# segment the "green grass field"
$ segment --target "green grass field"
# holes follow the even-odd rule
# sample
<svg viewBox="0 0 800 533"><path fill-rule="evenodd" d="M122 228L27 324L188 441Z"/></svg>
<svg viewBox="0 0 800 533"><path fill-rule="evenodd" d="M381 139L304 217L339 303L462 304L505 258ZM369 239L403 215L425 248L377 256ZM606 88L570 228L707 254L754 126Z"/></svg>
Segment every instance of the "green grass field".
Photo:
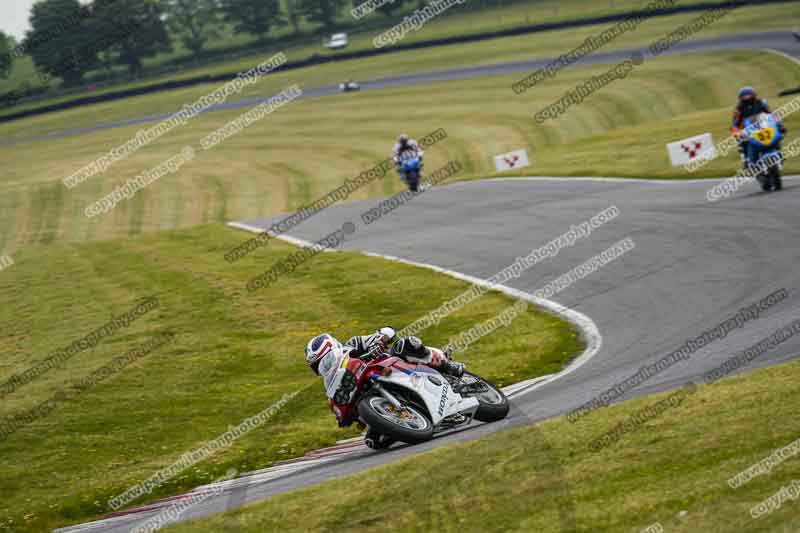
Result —
<svg viewBox="0 0 800 533"><path fill-rule="evenodd" d="M608 24L483 41L469 44L398 53L387 56L349 61L288 74L311 86L337 82L347 77L360 78L413 73L428 70L557 56L581 44L589 34L600 32L614 24ZM611 3L586 0L570 0L566 2L548 0L534 4L517 4L491 11L458 12L432 20L418 31L407 35L400 43L406 43L455 35L471 34L525 25L527 20L533 23L553 22L639 9L649 2L638 0L615 0ZM705 38L742 32L744 27L749 32L786 29L800 24L800 10L792 8L790 3L740 8L698 33L695 38ZM306 58L313 54L334 55L315 40L310 44L288 46L281 44L252 56L195 67L184 68L180 72L122 85L112 90L150 84L156 81L247 70L275 52L284 51L291 61ZM699 12L650 19L641 24L638 29L623 35L605 47L604 51L648 44L656 35L668 33L680 25L699 17ZM159 109L166 111L179 107L190 98L181 91L173 91L150 98L151 104L160 103ZM8 81L0 81L0 92L12 89L21 83L20 75L30 77L33 69L29 59L23 58ZM373 48L372 40L380 31L376 30L352 35L348 51ZM29 103L0 111L0 115L41 106L41 103ZM247 94L266 93L265 85L261 84ZM76 98L71 95L47 101L51 103ZM199 95L207 93L209 88L200 87L192 90ZM684 0L676 5L691 5L701 0ZM386 28L396 23L387 21ZM180 96L176 102L173 95Z"/></svg>
<svg viewBox="0 0 800 533"><path fill-rule="evenodd" d="M14 256L15 264L0 272L0 294L4 303L0 312L0 374L5 380L91 332L150 296L158 297L160 306L124 329L1 399L0 420L23 414L60 391L67 396L50 414L0 440L0 529L7 531L36 531L82 521L108 511L106 501L270 405L286 393L303 391L267 423L154 492L153 498L189 489L221 476L229 468L247 472L357 434L355 429L340 430L327 407L321 383L306 367L303 352L308 339L325 330L345 341L352 335L368 333L384 325L405 326L467 288L467 284L432 272L354 254L322 254L266 289L248 294L244 284L294 249L276 242L231 265L222 256L248 234L216 224L185 230L85 244L53 244L27 248ZM564 321L533 309L520 315L509 327L483 338L458 357L475 370L503 385L555 371L582 349L576 333ZM490 293L421 334L430 345L444 345L449 338L507 309L513 300ZM123 353L163 333L173 333L176 339L81 394L75 384Z"/></svg>
<svg viewBox="0 0 800 533"><path fill-rule="evenodd" d="M0 147L4 171L0 186L0 255L9 254L16 263L0 271L0 294L6 303L0 311L0 370L3 379L22 371L150 296L158 296L160 308L1 401L0 418L21 414L60 391L66 395L53 412L0 442L0 531L39 531L104 514L106 500L271 404L287 392L303 391L265 426L159 489L152 497L173 494L219 477L229 468L250 471L356 434L338 430L325 406L321 387L304 366L301 353L309 337L323 329L343 338L391 323L401 327L463 290L466 284L425 271L352 254L322 254L270 288L248 295L244 283L294 250L277 242L230 266L222 255L251 236L221 225L226 221L286 212L312 202L386 157L400 128L419 137L443 127L449 136L427 151L427 168L432 170L455 158L465 169L456 180L492 176L491 155L527 146L535 163L527 175L628 175L681 178L687 175L668 166L664 143L710 130L719 140L727 129L735 87L755 83L775 107L789 99L771 100L779 90L797 84L800 66L772 53L730 52L651 60L626 79L606 87L554 123L536 124L533 114L605 67L571 69L520 97L509 89L521 74L303 100L291 103L210 151L200 150L198 141L246 110L202 115L75 188L67 189L60 181L105 152L135 136L141 125L65 139ZM311 87L350 75L356 78L562 53L584 40L590 29L492 41L428 52L347 63L352 72L335 65L271 75L246 95L269 94L293 83ZM482 339L463 359L476 371L502 384L555 371L582 348L575 334L563 321L532 310L501 332ZM609 453L586 458L578 450L563 457L581 466L569 472L578 496L594 504L581 508L581 520L613 531L622 515L602 517L617 494L629 493L641 471ZM53 114L0 126L2 137L24 136L171 110L210 91L208 86ZM129 179L175 155L186 145L197 148L197 159L99 217L87 219L83 209ZM507 308L511 300L493 293L422 334L434 346ZM122 353L162 333L173 333L175 341L80 395L74 384ZM522 436L486 478L484 488L536 464L541 452L524 448L527 429L509 435ZM661 501L663 486L626 503L644 528L658 509L672 514L676 498ZM755 12L738 11L706 31L727 33L749 15L757 28L790 21L797 13L777 17L771 6ZM565 453L591 429L612 424L611 409L572 427L546 424L548 435L563 434ZM509 504L493 488L478 499L465 490L445 494L454 501L440 508L464 507L464 512ZM695 16L667 18L619 39L613 46L642 44ZM350 199L382 198L401 189L401 182L391 174L358 191ZM352 524L347 512L371 501L356 493L331 519L344 528L373 528L384 521ZM554 503L545 473L519 487L535 502ZM739 165L734 154L705 168L701 175L731 175ZM772 427L750 451L755 456L787 435ZM501 524L540 524L515 504ZM290 520L298 508L289 495L274 501L287 506L275 516ZM502 435L471 445L492 453L505 444ZM732 427L753 424L746 414L728 413ZM398 523L410 530L424 522L412 513ZM586 485L592 477L612 476L601 489ZM770 394L789 389L788 381L775 378ZM246 527L259 527L266 518L257 510ZM658 483L672 482L669 473L647 464L659 472ZM451 459L454 451L442 450L431 461ZM791 131L798 131L800 117L786 121ZM800 163L790 160L787 172L800 172ZM332 524L319 521L308 526L322 531ZM463 475L464 490L479 471ZM645 440L657 449L670 439ZM446 469L432 481L448 482ZM474 516L465 514L463 528Z"/></svg>
<svg viewBox="0 0 800 533"><path fill-rule="evenodd" d="M34 244L99 240L287 212L313 201L387 157L400 128L418 137L443 127L449 136L427 151L428 168L437 168L452 159L458 159L466 169L457 179L482 178L493 173L491 156L513 149L528 148L536 165L524 171L530 175L626 175L686 178L684 170L670 168L664 144L710 130L720 141L729 126L731 101L736 87L749 83L757 85L765 96L772 97L781 89L796 83L800 67L783 57L769 53L727 52L650 61L626 78L609 85L558 119L539 126L531 116L560 97L564 92L608 67L571 69L522 96L515 96L509 87L519 76L493 77L294 101L208 152L199 150L200 139L245 111L228 111L202 115L75 188L67 190L60 181L103 153L133 137L142 126L121 128L67 139L0 147L0 158L6 161L0 201L0 250L10 253ZM110 192L117 185L177 154L186 144L198 148L197 158L173 175L166 176L103 216L87 219L83 208ZM391 174L354 193L353 199L385 196L401 189L401 181ZM732 175L739 165L735 152L703 169L703 175ZM791 130L798 131L799 114L786 121ZM148 110L146 99L136 99L137 113ZM789 160L786 172L799 172L798 161ZM87 110L63 112L63 116L86 116ZM789 99L771 100L774 107ZM416 110L410 121L408 109Z"/></svg>
<svg viewBox="0 0 800 533"><path fill-rule="evenodd" d="M792 399L800 392L800 363L794 362L697 388L696 392L614 444L597 452L589 450L588 443L635 413L673 393L634 400L596 412L575 424L561 419L493 435L474 442L447 446L362 473L275 497L237 511L164 529L169 533L293 531L383 532L422 531L597 533L640 532L657 521L665 531L685 533L708 532L788 533L799 530L798 501L786 500L779 509L760 519L752 519L749 510L800 477L800 464L795 456L735 490L726 481L798 438L800 427ZM307 512L311 501L315 512Z"/></svg>

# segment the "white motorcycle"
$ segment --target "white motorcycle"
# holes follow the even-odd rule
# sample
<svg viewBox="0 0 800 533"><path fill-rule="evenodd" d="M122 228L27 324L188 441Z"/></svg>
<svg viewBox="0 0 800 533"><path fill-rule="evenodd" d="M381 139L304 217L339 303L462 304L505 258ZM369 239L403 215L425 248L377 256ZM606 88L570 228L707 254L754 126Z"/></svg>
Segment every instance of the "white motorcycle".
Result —
<svg viewBox="0 0 800 533"><path fill-rule="evenodd" d="M372 432L385 436L384 443L397 441L413 444L430 440L437 433L460 426L465 426L473 420L492 422L505 418L509 411L509 402L503 392L481 377L468 372L459 378L441 373L425 364L411 363L387 353L380 353L372 358L357 374L348 374L342 381L342 386L355 392L347 405L334 405L343 416L355 418L356 411L360 421L368 426ZM437 351L439 356L445 357L440 350L429 348Z"/></svg>

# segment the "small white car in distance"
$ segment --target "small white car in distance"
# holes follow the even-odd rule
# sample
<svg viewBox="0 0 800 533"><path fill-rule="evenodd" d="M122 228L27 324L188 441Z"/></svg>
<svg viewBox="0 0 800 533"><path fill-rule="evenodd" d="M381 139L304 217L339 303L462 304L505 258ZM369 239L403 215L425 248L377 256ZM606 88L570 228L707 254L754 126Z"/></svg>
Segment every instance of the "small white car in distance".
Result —
<svg viewBox="0 0 800 533"><path fill-rule="evenodd" d="M346 33L338 33L332 35L330 39L326 42L324 44L327 48L332 49L336 49L345 48L348 44L348 38Z"/></svg>

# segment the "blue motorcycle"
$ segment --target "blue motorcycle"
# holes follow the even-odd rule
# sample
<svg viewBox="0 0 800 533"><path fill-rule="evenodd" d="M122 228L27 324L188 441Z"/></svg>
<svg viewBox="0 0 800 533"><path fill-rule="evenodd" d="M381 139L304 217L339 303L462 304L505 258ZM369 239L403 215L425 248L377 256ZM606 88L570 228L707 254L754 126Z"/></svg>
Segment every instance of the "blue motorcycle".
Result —
<svg viewBox="0 0 800 533"><path fill-rule="evenodd" d="M423 152L407 152L400 156L400 163L398 168L401 178L408 186L410 191L417 192L419 188L419 184L421 177L421 173L423 165Z"/></svg>
<svg viewBox="0 0 800 533"><path fill-rule="evenodd" d="M743 143L745 152L749 157L745 156L746 167L760 183L764 191L782 190L782 179L781 175L784 159L780 149L780 143L783 137L777 120L771 113L761 113L745 119L743 133L744 139Z"/></svg>

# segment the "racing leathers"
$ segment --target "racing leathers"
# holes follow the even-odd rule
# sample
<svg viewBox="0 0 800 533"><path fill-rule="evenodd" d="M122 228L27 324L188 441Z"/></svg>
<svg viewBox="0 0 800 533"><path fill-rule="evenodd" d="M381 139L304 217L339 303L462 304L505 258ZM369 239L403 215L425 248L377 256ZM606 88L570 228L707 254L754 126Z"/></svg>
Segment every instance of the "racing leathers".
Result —
<svg viewBox="0 0 800 533"><path fill-rule="evenodd" d="M400 142L396 143L393 150L393 159L397 167L399 167L404 156L407 152L413 155L418 154L420 150L417 142L413 139L409 139L406 143Z"/></svg>
<svg viewBox="0 0 800 533"><path fill-rule="evenodd" d="M318 371L322 378L331 409L336 416L340 427L348 426L354 421L344 419L335 404L344 405L350 402L355 391L356 380L365 365L361 358L374 350L378 350L385 347L386 340L383 334L377 332L370 335L360 336L354 336L345 343L340 351L331 350L320 362L318 366Z"/></svg>
<svg viewBox="0 0 800 533"><path fill-rule="evenodd" d="M367 364L362 357L376 353L385 353L388 344L393 340L394 332L391 328L382 328L381 330L370 335L352 337L343 345L341 350L332 350L321 359L317 368L324 384L329 406L336 416L339 427L350 426L355 420L351 417L345 417L337 406L349 405L355 393L357 381ZM424 347L417 355L406 351L401 352L393 350L393 354L411 363L423 363L444 372L460 376L463 372L463 365L448 361L449 354L435 348ZM408 339L399 339L396 346L411 345Z"/></svg>

